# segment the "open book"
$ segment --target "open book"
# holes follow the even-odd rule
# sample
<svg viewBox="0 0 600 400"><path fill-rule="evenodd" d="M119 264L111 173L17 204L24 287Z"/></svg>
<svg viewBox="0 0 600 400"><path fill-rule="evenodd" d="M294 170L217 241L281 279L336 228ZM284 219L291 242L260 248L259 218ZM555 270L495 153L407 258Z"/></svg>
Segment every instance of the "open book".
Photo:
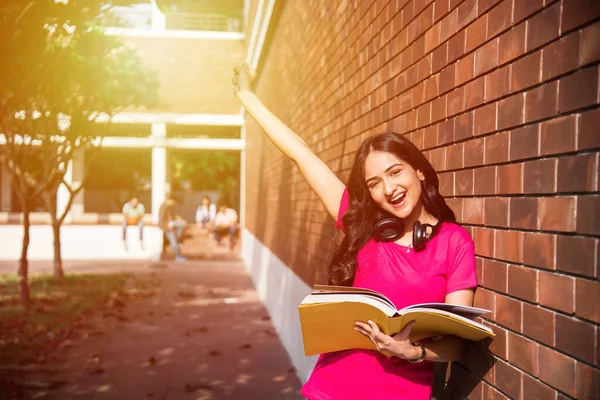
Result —
<svg viewBox="0 0 600 400"><path fill-rule="evenodd" d="M411 321L417 321L411 332L411 340L416 341L426 337L441 335L453 335L474 341L496 336L490 328L473 319L491 311L479 308L443 303L426 303L413 305L397 310L391 301L381 293L372 290L352 287L315 285L312 293L306 297L299 306L299 312L306 356L342 350L358 348L376 350L375 345L366 337L353 329L355 321L365 321L370 320L376 323L383 333L391 336L400 332L405 325Z"/></svg>

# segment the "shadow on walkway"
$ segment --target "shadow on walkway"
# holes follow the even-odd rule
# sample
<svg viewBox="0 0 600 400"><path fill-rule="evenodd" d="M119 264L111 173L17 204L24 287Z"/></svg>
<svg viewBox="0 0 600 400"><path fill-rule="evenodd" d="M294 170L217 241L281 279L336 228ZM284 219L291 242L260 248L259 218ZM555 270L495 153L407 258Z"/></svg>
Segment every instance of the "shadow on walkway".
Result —
<svg viewBox="0 0 600 400"><path fill-rule="evenodd" d="M124 290L138 298L131 301L118 301L111 304L111 312L104 311L89 318L75 331L75 336L50 355L39 371L28 376L28 380L53 383L54 388L34 391L31 398L68 400L75 399L133 399L302 399L299 380L243 265L235 253L230 253L229 260L213 260L180 262L166 261L157 264L107 263L68 265L68 271L115 273L127 270L133 273Z"/></svg>

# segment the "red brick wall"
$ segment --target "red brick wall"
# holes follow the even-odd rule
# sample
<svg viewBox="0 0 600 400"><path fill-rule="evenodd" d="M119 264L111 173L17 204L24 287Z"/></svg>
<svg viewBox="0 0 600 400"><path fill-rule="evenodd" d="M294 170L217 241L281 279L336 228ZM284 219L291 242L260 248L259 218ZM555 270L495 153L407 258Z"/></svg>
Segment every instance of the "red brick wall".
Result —
<svg viewBox="0 0 600 400"><path fill-rule="evenodd" d="M160 106L150 111L155 112L184 113L235 114L239 112L239 103L232 94L231 79L233 68L246 60L242 41L232 40L188 38L162 38L126 37L124 40L138 48L146 65L157 72L160 83Z"/></svg>
<svg viewBox="0 0 600 400"><path fill-rule="evenodd" d="M407 136L426 154L440 174L442 192L475 241L479 284L475 304L493 310L486 321L498 335L493 342L472 346L462 364L454 363L447 373L449 385L435 384L437 398L450 398L453 390L469 398L561 399L570 398L591 399L600 397L600 326L600 289L598 262L600 257L599 130L600 1L592 0L383 0L329 1L309 0L286 2L257 89L264 102L289 125L344 179L362 139L389 128ZM321 269L332 246L333 222L292 163L282 156L250 120L248 128L247 228L308 284L325 280ZM445 372L436 368L441 379Z"/></svg>

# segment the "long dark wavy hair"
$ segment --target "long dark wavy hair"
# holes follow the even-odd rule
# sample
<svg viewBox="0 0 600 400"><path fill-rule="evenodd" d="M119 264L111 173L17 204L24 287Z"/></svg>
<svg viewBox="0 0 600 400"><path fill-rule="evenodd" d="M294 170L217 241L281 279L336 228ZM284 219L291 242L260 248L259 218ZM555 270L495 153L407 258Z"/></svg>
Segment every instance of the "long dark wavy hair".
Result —
<svg viewBox="0 0 600 400"><path fill-rule="evenodd" d="M328 265L329 283L335 285L352 285L356 273L357 265L356 256L358 252L368 241L372 235L374 223L390 215L375 203L365 182L365 162L369 154L374 151L388 152L409 164L413 169L421 171L425 178L421 183L422 192L421 197L422 204L426 211L440 221L456 221L455 215L439 192L439 180L437 174L431 164L412 142L395 132L386 132L368 138L363 142L358 151L350 173L347 187L349 194L349 207L342 219L344 230L344 237L334 253Z"/></svg>

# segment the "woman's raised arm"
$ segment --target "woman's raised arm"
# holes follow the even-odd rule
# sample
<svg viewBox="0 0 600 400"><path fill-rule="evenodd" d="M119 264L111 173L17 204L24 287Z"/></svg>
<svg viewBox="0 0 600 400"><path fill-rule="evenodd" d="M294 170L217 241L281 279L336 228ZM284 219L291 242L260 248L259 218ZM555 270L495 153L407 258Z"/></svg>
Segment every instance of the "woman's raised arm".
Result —
<svg viewBox="0 0 600 400"><path fill-rule="evenodd" d="M271 112L252 91L252 81L254 77L254 73L246 63L243 67L234 69L235 75L233 79L234 87L234 92L244 107L261 127L276 147L296 163L305 179L323 203L334 220L337 216L340 203L345 186L341 180L335 175L323 161L316 156L301 138Z"/></svg>

